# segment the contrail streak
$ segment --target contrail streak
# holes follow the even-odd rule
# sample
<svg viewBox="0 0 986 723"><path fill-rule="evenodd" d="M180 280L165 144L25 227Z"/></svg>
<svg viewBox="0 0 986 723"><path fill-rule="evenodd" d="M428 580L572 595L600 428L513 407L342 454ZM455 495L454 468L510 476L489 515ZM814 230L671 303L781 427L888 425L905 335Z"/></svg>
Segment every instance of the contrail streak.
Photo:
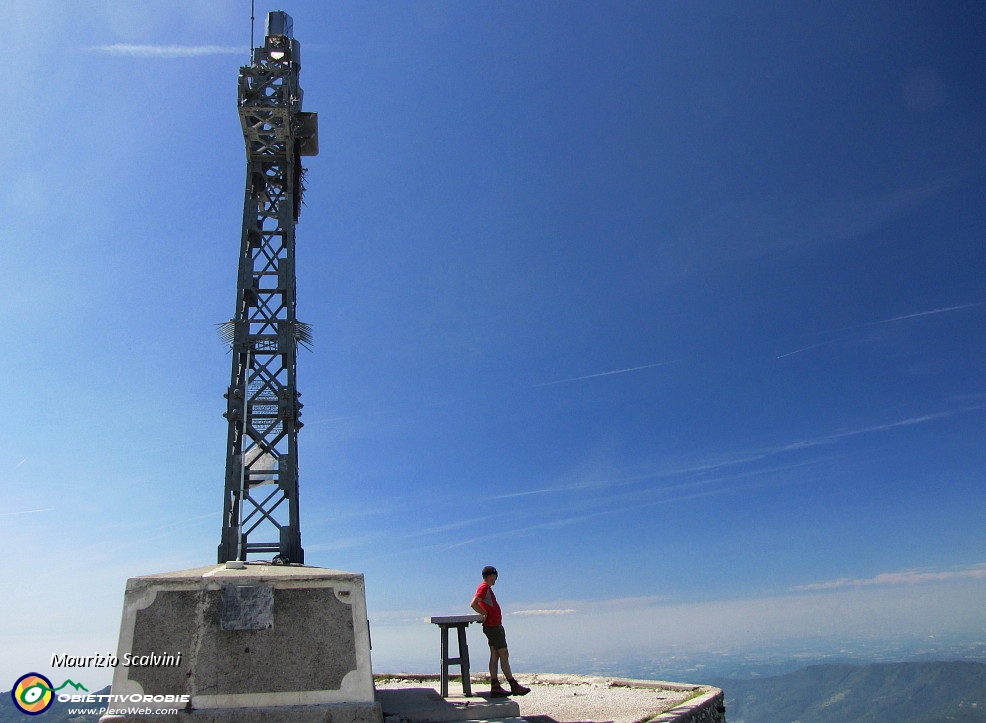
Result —
<svg viewBox="0 0 986 723"><path fill-rule="evenodd" d="M977 302L960 305L947 307L926 311L913 313L890 318L836 329L829 333L836 333L892 323L905 320L981 306L986 302ZM833 343L833 339L808 346L777 356L776 359L784 358L815 348Z"/></svg>
<svg viewBox="0 0 986 723"><path fill-rule="evenodd" d="M532 385L528 388L537 388L578 381L607 376L626 373L668 365L680 362L682 360L672 360L657 363L610 371L586 375L543 383Z"/></svg>
<svg viewBox="0 0 986 723"><path fill-rule="evenodd" d="M833 341L828 341L822 342L798 349L791 352L786 353L776 357L776 359L780 359L800 353L815 348L833 343Z"/></svg>
<svg viewBox="0 0 986 723"><path fill-rule="evenodd" d="M968 304L947 307L904 315L886 319L838 329L835 331L843 331L890 323L920 317L980 306L986 302L976 302Z"/></svg>

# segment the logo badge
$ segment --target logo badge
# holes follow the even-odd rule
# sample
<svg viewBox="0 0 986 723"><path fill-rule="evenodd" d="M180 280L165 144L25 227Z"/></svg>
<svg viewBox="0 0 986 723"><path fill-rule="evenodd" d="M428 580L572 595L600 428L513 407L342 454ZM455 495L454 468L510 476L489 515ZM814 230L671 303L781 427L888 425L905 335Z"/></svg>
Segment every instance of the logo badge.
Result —
<svg viewBox="0 0 986 723"><path fill-rule="evenodd" d="M49 679L39 673L29 673L20 677L13 686L11 693L15 707L25 714L32 715L39 715L48 709L52 704L54 699L52 683Z"/></svg>

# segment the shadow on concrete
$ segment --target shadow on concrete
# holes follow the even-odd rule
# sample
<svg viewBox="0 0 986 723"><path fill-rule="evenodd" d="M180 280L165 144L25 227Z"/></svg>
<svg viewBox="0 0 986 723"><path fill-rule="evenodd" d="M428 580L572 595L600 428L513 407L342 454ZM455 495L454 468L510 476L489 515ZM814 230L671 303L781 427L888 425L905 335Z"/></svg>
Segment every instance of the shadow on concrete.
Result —
<svg viewBox="0 0 986 723"><path fill-rule="evenodd" d="M410 723L444 723L449 721L488 720L519 717L519 705L514 701L507 699L497 699L493 700L478 696L443 699L434 688L423 687L421 688L377 689L375 698L381 705L384 716L396 716Z"/></svg>
<svg viewBox="0 0 986 723"><path fill-rule="evenodd" d="M529 723L615 723L612 721L558 721L550 716L546 715L527 715L522 718Z"/></svg>

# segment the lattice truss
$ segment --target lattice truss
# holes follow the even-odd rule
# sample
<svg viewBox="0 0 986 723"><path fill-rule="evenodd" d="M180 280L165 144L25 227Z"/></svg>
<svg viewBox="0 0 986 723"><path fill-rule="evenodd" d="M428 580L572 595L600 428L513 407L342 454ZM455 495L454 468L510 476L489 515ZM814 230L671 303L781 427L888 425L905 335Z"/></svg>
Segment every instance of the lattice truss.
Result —
<svg viewBox="0 0 986 723"><path fill-rule="evenodd" d="M219 329L232 351L231 379L227 398L228 437L222 535L218 553L219 562L248 559L249 554L275 555L286 561L303 563L298 506L298 430L302 427L296 380L297 346L311 344L310 328L296 319L295 228L301 204L303 171L299 156L317 154L317 120L314 113L301 113L302 93L298 85L300 46L290 35L290 17L272 12L267 28L277 28L285 34L268 32L264 46L253 50L253 64L241 68L239 80L239 109L247 156L246 186L238 270L236 315Z"/></svg>

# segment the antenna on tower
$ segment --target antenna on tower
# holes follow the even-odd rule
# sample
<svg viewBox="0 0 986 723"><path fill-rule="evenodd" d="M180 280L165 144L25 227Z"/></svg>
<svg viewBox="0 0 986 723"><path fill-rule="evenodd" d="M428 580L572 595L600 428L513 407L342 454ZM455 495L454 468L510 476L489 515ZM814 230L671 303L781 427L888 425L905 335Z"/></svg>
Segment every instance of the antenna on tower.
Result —
<svg viewBox="0 0 986 723"><path fill-rule="evenodd" d="M255 17L254 18L255 10L255 0L251 0L250 34L249 58L249 62L252 63L253 59L254 39Z"/></svg>

